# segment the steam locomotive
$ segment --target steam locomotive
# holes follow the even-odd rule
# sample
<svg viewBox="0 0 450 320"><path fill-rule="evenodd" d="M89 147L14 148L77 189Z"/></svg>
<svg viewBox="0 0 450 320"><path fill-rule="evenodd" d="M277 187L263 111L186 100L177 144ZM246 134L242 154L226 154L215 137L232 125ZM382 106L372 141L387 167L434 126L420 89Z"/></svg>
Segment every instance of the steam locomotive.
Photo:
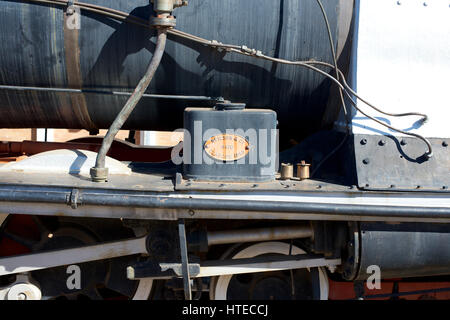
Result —
<svg viewBox="0 0 450 320"><path fill-rule="evenodd" d="M239 1L121 0L1 0L0 5L0 128L60 128L89 130L92 136L67 142L5 141L1 144L0 192L0 300L79 299L351 299L400 298L409 299L449 299L450 271L450 155L448 121L447 75L450 71L450 10L446 1L340 0ZM139 145L115 138L118 130L179 132L183 138L169 147ZM99 129L109 129L104 137L97 136Z"/></svg>

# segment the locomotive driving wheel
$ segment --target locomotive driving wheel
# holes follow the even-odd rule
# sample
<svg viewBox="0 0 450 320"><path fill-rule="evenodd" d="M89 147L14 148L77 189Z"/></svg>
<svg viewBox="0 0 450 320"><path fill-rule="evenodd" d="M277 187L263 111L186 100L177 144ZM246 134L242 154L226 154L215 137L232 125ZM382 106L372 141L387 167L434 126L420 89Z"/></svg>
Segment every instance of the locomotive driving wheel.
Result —
<svg viewBox="0 0 450 320"><path fill-rule="evenodd" d="M253 273L234 275L224 275L212 278L210 286L210 300L238 300L242 299L249 300L288 300L292 299L301 300L308 300L317 299L324 300L328 299L328 280L326 272L323 268L312 268L308 269L303 269ZM303 250L294 245L291 247L290 243L278 242L264 242L246 246L238 245L230 248L222 257L222 259L228 259L251 258L270 254L289 255L306 254Z"/></svg>
<svg viewBox="0 0 450 320"><path fill-rule="evenodd" d="M109 259L93 261L70 266L64 266L34 271L24 274L0 277L0 287L17 284L19 278L23 279L20 285L27 285L41 291L33 296L38 298L56 300L62 299L73 300L80 300L89 299L96 300L123 299L143 300L149 298L152 288L152 280L147 279L139 280L130 280L126 278L126 267L140 257L135 255ZM66 249L134 237L134 232L130 229L124 227L119 219L97 219L58 217L46 217L23 215L9 215L3 222L0 228L0 257L42 252L46 251Z"/></svg>

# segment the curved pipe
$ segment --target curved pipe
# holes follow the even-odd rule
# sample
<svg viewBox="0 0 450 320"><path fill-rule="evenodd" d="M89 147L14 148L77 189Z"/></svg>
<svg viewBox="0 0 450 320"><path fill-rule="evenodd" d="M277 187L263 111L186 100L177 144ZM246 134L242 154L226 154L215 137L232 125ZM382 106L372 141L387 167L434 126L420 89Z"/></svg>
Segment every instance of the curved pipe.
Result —
<svg viewBox="0 0 450 320"><path fill-rule="evenodd" d="M108 170L105 166L105 159L108 152L116 135L134 109L148 87L161 61L165 48L167 36L167 30L162 28L158 30L156 46L154 54L145 74L124 106L113 122L104 138L96 159L95 167L91 168L91 177L93 181L99 182L103 182L107 180Z"/></svg>

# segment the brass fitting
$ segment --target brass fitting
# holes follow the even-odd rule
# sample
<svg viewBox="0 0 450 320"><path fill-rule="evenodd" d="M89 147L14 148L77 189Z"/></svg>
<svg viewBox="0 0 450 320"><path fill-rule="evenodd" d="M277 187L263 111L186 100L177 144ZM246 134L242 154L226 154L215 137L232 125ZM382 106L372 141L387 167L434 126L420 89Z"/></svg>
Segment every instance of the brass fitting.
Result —
<svg viewBox="0 0 450 320"><path fill-rule="evenodd" d="M299 162L296 166L297 166L297 178L299 178L301 180L309 179L310 177L310 164L307 164L303 159L300 164Z"/></svg>
<svg viewBox="0 0 450 320"><path fill-rule="evenodd" d="M285 180L292 179L293 177L293 165L289 163L282 163L281 166L281 174L280 178L281 180Z"/></svg>

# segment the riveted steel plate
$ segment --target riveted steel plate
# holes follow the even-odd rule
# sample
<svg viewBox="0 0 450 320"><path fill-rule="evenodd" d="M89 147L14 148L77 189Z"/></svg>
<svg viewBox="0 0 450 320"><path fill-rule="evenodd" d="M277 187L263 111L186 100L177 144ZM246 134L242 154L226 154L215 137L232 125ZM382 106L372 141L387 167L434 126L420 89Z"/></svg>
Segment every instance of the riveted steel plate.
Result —
<svg viewBox="0 0 450 320"><path fill-rule="evenodd" d="M427 148L426 144L421 140L416 138L404 137L365 135L354 135L354 141L355 159L357 178L359 187L367 190L400 190L433 191L449 192L450 178L450 138L432 138L428 139L432 145L433 151L433 156L427 160L423 156Z"/></svg>

